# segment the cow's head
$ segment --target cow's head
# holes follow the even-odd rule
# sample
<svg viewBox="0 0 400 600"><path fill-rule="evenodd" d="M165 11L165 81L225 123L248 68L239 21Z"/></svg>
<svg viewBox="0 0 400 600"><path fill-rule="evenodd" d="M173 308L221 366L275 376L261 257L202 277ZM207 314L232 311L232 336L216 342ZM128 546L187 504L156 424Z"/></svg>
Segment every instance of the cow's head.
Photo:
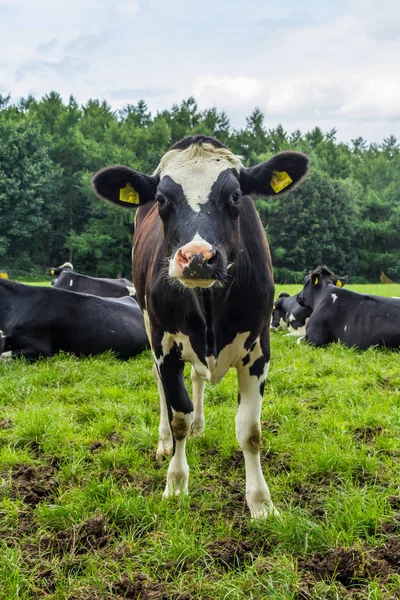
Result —
<svg viewBox="0 0 400 600"><path fill-rule="evenodd" d="M108 167L98 172L93 179L93 186L99 196L115 204L131 208L151 202L157 202L159 214L164 226L166 253L169 260L169 276L188 287L210 287L217 281L223 281L227 278L228 268L234 261L238 251L242 197L248 195L276 196L291 190L299 183L308 170L309 158L298 152L283 152L265 162L250 168L244 168L240 159L215 138L198 135L186 138L174 145L163 157L153 175L148 176L123 166Z"/></svg>
<svg viewBox="0 0 400 600"><path fill-rule="evenodd" d="M50 275L52 276L56 276L60 275L62 271L66 270L71 271L73 270L73 266L69 261L58 267L54 267L50 268Z"/></svg>
<svg viewBox="0 0 400 600"><path fill-rule="evenodd" d="M297 296L297 302L304 307L309 307L314 309L322 292L326 286L330 284L339 288L343 287L348 282L348 277L338 277L334 276L332 271L325 266L319 266L305 277L303 289L301 291Z"/></svg>
<svg viewBox="0 0 400 600"><path fill-rule="evenodd" d="M271 329L287 329L286 319L286 312L283 308L282 304L284 298L290 297L290 294L284 292L280 292L277 299L274 303L271 318L271 326L270 324Z"/></svg>

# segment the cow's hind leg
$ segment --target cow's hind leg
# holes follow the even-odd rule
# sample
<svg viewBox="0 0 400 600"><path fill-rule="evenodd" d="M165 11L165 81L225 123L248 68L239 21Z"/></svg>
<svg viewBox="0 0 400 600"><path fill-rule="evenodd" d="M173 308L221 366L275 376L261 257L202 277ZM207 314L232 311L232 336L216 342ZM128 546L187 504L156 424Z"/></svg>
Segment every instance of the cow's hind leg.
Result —
<svg viewBox="0 0 400 600"><path fill-rule="evenodd" d="M170 455L173 451L173 440L168 415L167 404L163 387L158 370L156 365L153 365L153 373L156 379L160 403L160 420L158 434L158 444L156 454L156 459L158 463L163 459L164 455Z"/></svg>
<svg viewBox="0 0 400 600"><path fill-rule="evenodd" d="M192 431L193 435L200 435L204 433L204 407L203 403L204 397L205 382L202 378L201 379L192 365L191 375L192 385L192 393L194 408L194 416L193 420Z"/></svg>
<svg viewBox="0 0 400 600"><path fill-rule="evenodd" d="M173 455L168 469L166 486L163 496L168 497L172 495L178 495L182 492L187 492L189 476L189 468L186 457L186 439L191 429L193 418L193 404L184 385L183 369L184 364L176 347L171 350L169 354L163 357L159 364L160 375L166 399L169 421L173 438Z"/></svg>
<svg viewBox="0 0 400 600"><path fill-rule="evenodd" d="M244 455L246 475L246 500L253 518L260 518L272 514L278 514L271 500L270 493L262 472L260 459L261 429L260 423L263 392L269 364L266 357L262 352L258 342L250 356L250 361L244 367L242 363L238 369L239 395L239 403L235 421L236 425L236 435Z"/></svg>

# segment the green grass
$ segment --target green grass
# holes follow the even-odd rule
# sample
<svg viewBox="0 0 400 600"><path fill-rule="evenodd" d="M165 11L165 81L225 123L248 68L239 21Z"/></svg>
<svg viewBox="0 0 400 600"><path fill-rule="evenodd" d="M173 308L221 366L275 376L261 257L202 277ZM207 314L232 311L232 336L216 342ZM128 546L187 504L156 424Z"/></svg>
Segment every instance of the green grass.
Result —
<svg viewBox="0 0 400 600"><path fill-rule="evenodd" d="M158 397L152 376L150 353L121 364L109 355L85 360L63 355L29 365L22 360L0 364L0 419L4 419L0 431L0 600L48 598L52 599L91 600L117 598L216 599L290 600L352 598L395 599L400 591L400 568L398 560L381 558L385 548L399 539L400 423L400 353L372 350L362 353L337 345L322 349L296 345L296 339L272 333L272 362L264 399L262 460L266 479L282 517L252 523L244 501L244 469L234 432L237 386L233 370L219 385L206 387L206 436L188 441L188 459L191 469L188 498L161 500L168 462L158 465L155 461L158 421ZM350 550L360 561L357 581L347 582L340 566L319 576L312 564L324 565L330 556ZM400 296L400 286L355 286L376 293ZM293 293L301 286L279 286Z"/></svg>

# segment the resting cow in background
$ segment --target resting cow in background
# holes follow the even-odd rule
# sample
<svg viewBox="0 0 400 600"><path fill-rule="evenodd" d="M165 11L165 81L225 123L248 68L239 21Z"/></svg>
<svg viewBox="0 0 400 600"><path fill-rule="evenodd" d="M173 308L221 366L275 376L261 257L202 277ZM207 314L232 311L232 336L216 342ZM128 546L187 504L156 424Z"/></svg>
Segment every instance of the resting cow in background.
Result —
<svg viewBox="0 0 400 600"><path fill-rule="evenodd" d="M161 417L158 453L173 451L164 496L187 491L189 472L186 456L186 438L192 428L199 433L203 430L203 397L205 382L218 383L232 366L237 369L239 386L239 404L236 419L236 435L244 454L246 473L246 499L253 517L261 517L275 510L261 469L260 458L261 431L260 420L262 397L270 358L269 329L274 291L270 254L264 230L250 195L278 195L293 189L308 171L308 157L297 152L284 152L259 165L247 169L242 166L240 159L214 138L199 135L181 140L164 155L152 177L123 166L106 168L94 175L93 184L99 196L115 204L131 208L139 205L136 223L133 264L134 281L139 303L143 311L159 378ZM191 362L194 407L184 385L184 361Z"/></svg>
<svg viewBox="0 0 400 600"><path fill-rule="evenodd" d="M391 298L358 293L342 288L348 278L337 278L326 266L319 266L309 275L305 277L303 290L298 294L298 301L301 305L312 308L313 312L307 324L305 340L317 346L323 346L333 342L339 341L347 346L365 349L372 346L389 347L396 348L400 347L400 301Z"/></svg>
<svg viewBox="0 0 400 600"><path fill-rule="evenodd" d="M102 297L112 297L117 298L127 296L135 296L135 289L132 282L124 278L116 279L91 277L74 272L71 264L71 269L63 269L61 266L58 276L50 283L56 288L65 289L72 291L90 294ZM56 272L56 269L51 270Z"/></svg>
<svg viewBox="0 0 400 600"><path fill-rule="evenodd" d="M4 352L6 341L6 337L3 331L0 330L0 357L3 352Z"/></svg>
<svg viewBox="0 0 400 600"><path fill-rule="evenodd" d="M297 295L291 296L285 292L281 292L274 303L271 321L271 329L281 329L290 331L288 335L299 336L305 336L305 326L308 319L312 313L312 308L300 306L297 300Z"/></svg>
<svg viewBox="0 0 400 600"><path fill-rule="evenodd" d="M140 353L149 347L142 312L134 299L129 297L119 299L98 297L49 287L31 286L0 279L0 328L6 336L4 351L11 351L12 357L23 356L30 360L35 360L41 356L48 357L60 351L70 352L79 355L96 355L111 349L120 359L128 359Z"/></svg>

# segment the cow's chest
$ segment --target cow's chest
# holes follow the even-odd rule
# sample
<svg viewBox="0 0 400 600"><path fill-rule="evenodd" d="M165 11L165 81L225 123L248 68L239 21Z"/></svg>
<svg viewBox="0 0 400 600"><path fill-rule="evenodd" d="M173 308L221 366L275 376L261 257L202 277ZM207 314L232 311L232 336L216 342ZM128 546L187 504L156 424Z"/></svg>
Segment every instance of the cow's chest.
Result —
<svg viewBox="0 0 400 600"><path fill-rule="evenodd" d="M245 345L246 339L247 341L251 332L243 332L236 335L232 342L220 349L217 356L199 356L194 349L190 341L189 336L179 332L173 334L165 332L162 339L162 354L158 362L162 363L166 356L174 349L178 348L182 359L192 364L200 377L205 380L213 384L218 383L224 376L230 368L237 365L249 352Z"/></svg>

